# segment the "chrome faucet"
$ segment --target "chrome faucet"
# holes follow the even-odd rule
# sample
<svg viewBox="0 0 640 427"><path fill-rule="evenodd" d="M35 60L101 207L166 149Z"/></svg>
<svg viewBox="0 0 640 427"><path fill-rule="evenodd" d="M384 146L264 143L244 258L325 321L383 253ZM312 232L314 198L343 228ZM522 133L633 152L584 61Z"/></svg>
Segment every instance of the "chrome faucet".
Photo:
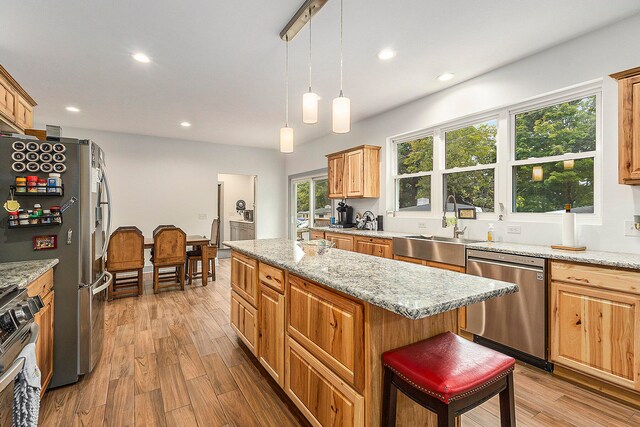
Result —
<svg viewBox="0 0 640 427"><path fill-rule="evenodd" d="M447 228L447 221L446 214L448 210L448 203L450 199L453 199L454 208L454 212L456 216L456 222L453 230L454 238L458 239L463 236L467 228L466 226L461 230L459 229L457 221L457 203L454 195L449 195L445 201L443 209L442 228Z"/></svg>

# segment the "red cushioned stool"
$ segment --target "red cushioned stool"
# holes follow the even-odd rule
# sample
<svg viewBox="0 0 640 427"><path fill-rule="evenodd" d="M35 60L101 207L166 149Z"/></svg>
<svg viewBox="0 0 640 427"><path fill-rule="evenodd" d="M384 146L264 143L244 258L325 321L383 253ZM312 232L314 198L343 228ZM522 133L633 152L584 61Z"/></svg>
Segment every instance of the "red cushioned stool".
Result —
<svg viewBox="0 0 640 427"><path fill-rule="evenodd" d="M513 375L515 362L513 358L469 341L449 332L400 348L383 353L384 377L382 420L382 426L396 426L396 405L398 389L417 403L437 414L439 427L454 427L456 417L478 406L497 394L500 395L500 415L502 427L512 427L516 426Z"/></svg>

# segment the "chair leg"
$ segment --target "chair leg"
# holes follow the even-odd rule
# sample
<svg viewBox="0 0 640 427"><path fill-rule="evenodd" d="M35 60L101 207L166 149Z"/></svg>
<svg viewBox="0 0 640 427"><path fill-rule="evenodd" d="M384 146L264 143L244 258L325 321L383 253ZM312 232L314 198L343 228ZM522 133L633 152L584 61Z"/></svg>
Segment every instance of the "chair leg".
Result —
<svg viewBox="0 0 640 427"><path fill-rule="evenodd" d="M451 409L449 405L443 403L438 406L436 411L437 417L437 423L438 427L455 427L456 423L456 418L455 414Z"/></svg>
<svg viewBox="0 0 640 427"><path fill-rule="evenodd" d="M187 263L188 267L187 274L188 280L188 284L191 285L192 283L193 278L194 274L194 267L193 262L192 260L188 260Z"/></svg>
<svg viewBox="0 0 640 427"><path fill-rule="evenodd" d="M384 368L383 398L382 415L382 427L395 427L396 423L397 390L392 381L395 374L390 369Z"/></svg>
<svg viewBox="0 0 640 427"><path fill-rule="evenodd" d="M113 299L114 288L114 284L116 279L117 273L114 272L111 284L109 286L107 294L107 299L108 301L112 301Z"/></svg>
<svg viewBox="0 0 640 427"><path fill-rule="evenodd" d="M138 296L142 296L143 294L143 270L142 268L138 270Z"/></svg>
<svg viewBox="0 0 640 427"><path fill-rule="evenodd" d="M158 293L158 289L159 283L158 284L159 278L158 279L159 272L159 268L155 266L154 265L153 272L153 283L154 293L156 294Z"/></svg>
<svg viewBox="0 0 640 427"><path fill-rule="evenodd" d="M216 279L216 267L215 258L210 258L211 267L212 275L212 280L215 281Z"/></svg>
<svg viewBox="0 0 640 427"><path fill-rule="evenodd" d="M499 394L501 427L515 427L516 425L515 405L514 394L514 387L513 372L506 377L507 387Z"/></svg>
<svg viewBox="0 0 640 427"><path fill-rule="evenodd" d="M184 291L185 287L185 283L184 268L184 264L179 267L178 266L180 273L180 286L182 291Z"/></svg>

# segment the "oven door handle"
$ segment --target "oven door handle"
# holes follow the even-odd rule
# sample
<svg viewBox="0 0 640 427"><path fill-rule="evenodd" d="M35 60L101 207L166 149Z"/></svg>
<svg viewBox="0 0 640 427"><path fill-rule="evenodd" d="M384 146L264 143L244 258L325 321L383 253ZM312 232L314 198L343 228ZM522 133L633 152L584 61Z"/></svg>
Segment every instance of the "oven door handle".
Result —
<svg viewBox="0 0 640 427"><path fill-rule="evenodd" d="M18 357L10 366L0 377L0 392L4 390L7 386L13 382L19 373L23 370L25 363L25 357ZM35 344L38 338L39 334L39 327L36 323L32 323L30 330L30 335L29 344Z"/></svg>

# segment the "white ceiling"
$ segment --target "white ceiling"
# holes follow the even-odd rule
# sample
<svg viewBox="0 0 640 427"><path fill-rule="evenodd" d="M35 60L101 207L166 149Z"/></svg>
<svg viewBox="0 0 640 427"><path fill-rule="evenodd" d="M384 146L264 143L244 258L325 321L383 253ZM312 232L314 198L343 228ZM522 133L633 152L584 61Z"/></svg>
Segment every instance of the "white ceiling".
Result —
<svg viewBox="0 0 640 427"><path fill-rule="evenodd" d="M3 1L0 31L0 61L38 102L35 121L68 126L232 144L278 148L278 131L284 121L284 44L277 34L301 4L302 0L251 1L175 0L98 1L76 0ZM640 12L640 0L486 0L344 0L345 18L345 95L352 99L352 120L356 121L442 89L591 30ZM301 96L307 89L308 25L290 45L291 93L291 125L295 128L297 145L331 132L330 105L338 90L339 0L330 0L314 19L314 89L321 97L320 123L311 127L301 123ZM397 50L397 56L387 63L379 60L376 53L387 46ZM129 57L133 51L141 51L153 58L150 64L139 64ZM455 80L445 83L435 80L445 70L456 74ZM64 110L70 104L82 109L75 115ZM181 128L180 121L192 122L192 128Z"/></svg>

